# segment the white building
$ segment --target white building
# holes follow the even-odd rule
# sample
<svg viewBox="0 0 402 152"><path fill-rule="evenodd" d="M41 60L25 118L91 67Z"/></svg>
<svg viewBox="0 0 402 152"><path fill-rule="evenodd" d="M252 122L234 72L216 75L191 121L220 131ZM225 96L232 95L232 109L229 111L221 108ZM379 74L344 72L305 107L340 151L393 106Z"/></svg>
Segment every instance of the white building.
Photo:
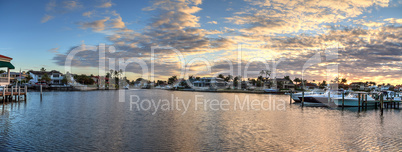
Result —
<svg viewBox="0 0 402 152"><path fill-rule="evenodd" d="M45 71L29 71L29 73L32 78L33 79L29 81L32 83L42 82L41 81L42 77L46 74L50 77L51 81L50 80L50 84L62 84L62 81L64 77L64 75L58 71L54 70L53 70L49 72Z"/></svg>
<svg viewBox="0 0 402 152"><path fill-rule="evenodd" d="M6 56L0 55L0 68L7 68L6 73L7 71L7 73L6 77L1 77L0 80L0 86L2 86L9 85L10 83L10 69L15 69L15 67L9 62L13 59L11 58Z"/></svg>
<svg viewBox="0 0 402 152"><path fill-rule="evenodd" d="M213 77L203 77L198 80L193 82L193 86L196 87L214 87L214 88L216 87L221 88L226 86L226 84L224 80L225 79Z"/></svg>

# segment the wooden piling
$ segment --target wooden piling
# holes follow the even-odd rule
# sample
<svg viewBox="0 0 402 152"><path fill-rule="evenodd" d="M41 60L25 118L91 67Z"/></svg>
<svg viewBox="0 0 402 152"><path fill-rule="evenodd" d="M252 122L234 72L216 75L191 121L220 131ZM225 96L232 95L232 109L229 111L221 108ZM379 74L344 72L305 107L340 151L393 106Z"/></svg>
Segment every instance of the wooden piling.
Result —
<svg viewBox="0 0 402 152"><path fill-rule="evenodd" d="M42 100L42 85L40 85L40 97Z"/></svg>
<svg viewBox="0 0 402 152"><path fill-rule="evenodd" d="M345 93L343 91L342 96L342 108L344 108L344 99Z"/></svg>
<svg viewBox="0 0 402 152"><path fill-rule="evenodd" d="M365 107L367 110L368 104L368 102L367 104L368 100L368 94L365 94Z"/></svg>
<svg viewBox="0 0 402 152"><path fill-rule="evenodd" d="M360 111L360 105L361 97L361 93L358 93L358 107Z"/></svg>
<svg viewBox="0 0 402 152"><path fill-rule="evenodd" d="M290 94L290 105L292 102L292 91Z"/></svg>
<svg viewBox="0 0 402 152"><path fill-rule="evenodd" d="M5 97L6 99L5 93L6 85L3 89L3 95L2 93L3 97L3 104L5 101Z"/></svg>
<svg viewBox="0 0 402 152"><path fill-rule="evenodd" d="M383 94L381 94L380 97L380 104L381 116L383 113L383 109L384 107L383 108L384 104L384 100L383 102L384 98L383 100Z"/></svg>
<svg viewBox="0 0 402 152"><path fill-rule="evenodd" d="M27 98L27 86L24 87L24 93L25 91L24 96L24 100L26 101L27 100L26 96Z"/></svg>
<svg viewBox="0 0 402 152"><path fill-rule="evenodd" d="M330 94L331 94L329 90L328 95L328 103L330 103Z"/></svg>
<svg viewBox="0 0 402 152"><path fill-rule="evenodd" d="M14 88L15 87L11 86L11 93L9 99L10 97L10 101L14 100L13 99Z"/></svg>
<svg viewBox="0 0 402 152"><path fill-rule="evenodd" d="M302 106L304 106L304 89L302 92Z"/></svg>
<svg viewBox="0 0 402 152"><path fill-rule="evenodd" d="M20 101L21 89L20 85L18 88L18 101Z"/></svg>

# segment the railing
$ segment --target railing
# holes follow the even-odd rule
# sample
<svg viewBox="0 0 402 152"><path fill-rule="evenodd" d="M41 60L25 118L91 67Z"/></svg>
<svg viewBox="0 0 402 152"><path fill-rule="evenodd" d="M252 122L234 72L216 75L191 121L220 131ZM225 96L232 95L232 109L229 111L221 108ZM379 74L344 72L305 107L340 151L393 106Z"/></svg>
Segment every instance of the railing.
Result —
<svg viewBox="0 0 402 152"><path fill-rule="evenodd" d="M4 89L5 92L9 92L18 93L19 90L19 88L21 93L25 93L29 90L28 89L26 86L16 87L8 88L10 87L6 87L2 86L4 87L0 87L1 92L3 92Z"/></svg>
<svg viewBox="0 0 402 152"><path fill-rule="evenodd" d="M8 78L6 77L0 77L0 82L5 83L3 82L8 82Z"/></svg>

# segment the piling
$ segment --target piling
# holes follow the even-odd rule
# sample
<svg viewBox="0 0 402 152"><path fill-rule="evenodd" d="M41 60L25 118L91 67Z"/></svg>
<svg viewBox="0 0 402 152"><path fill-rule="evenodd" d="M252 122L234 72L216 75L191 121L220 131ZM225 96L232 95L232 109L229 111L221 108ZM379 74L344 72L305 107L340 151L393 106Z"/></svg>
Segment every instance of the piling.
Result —
<svg viewBox="0 0 402 152"><path fill-rule="evenodd" d="M20 85L18 88L18 101L20 101L21 89Z"/></svg>
<svg viewBox="0 0 402 152"><path fill-rule="evenodd" d="M331 94L329 90L328 95L328 103L330 103L330 94Z"/></svg>
<svg viewBox="0 0 402 152"><path fill-rule="evenodd" d="M42 85L40 85L40 97L42 100Z"/></svg>
<svg viewBox="0 0 402 152"><path fill-rule="evenodd" d="M15 87L11 86L11 94L9 98L10 98L10 102L11 101L13 100L14 88Z"/></svg>
<svg viewBox="0 0 402 152"><path fill-rule="evenodd" d="M3 97L3 104L5 101L5 96L6 98L5 93L5 91L6 87L4 87L3 90L3 95L2 93Z"/></svg>
<svg viewBox="0 0 402 152"><path fill-rule="evenodd" d="M302 106L304 106L304 89L302 92L302 100L301 103L302 101Z"/></svg>
<svg viewBox="0 0 402 152"><path fill-rule="evenodd" d="M290 105L292 102L292 91L290 94Z"/></svg>
<svg viewBox="0 0 402 152"><path fill-rule="evenodd" d="M27 100L26 96L27 98L27 86L25 86L24 89L24 98L25 102Z"/></svg>
<svg viewBox="0 0 402 152"><path fill-rule="evenodd" d="M343 91L342 96L342 108L344 108L344 99L345 93Z"/></svg>
<svg viewBox="0 0 402 152"><path fill-rule="evenodd" d="M365 107L367 110L368 104L368 94L365 94Z"/></svg>
<svg viewBox="0 0 402 152"><path fill-rule="evenodd" d="M383 108L384 103L383 99L384 101L383 96L383 94L381 94L380 97L380 105L381 115L383 115L383 111L384 107Z"/></svg>
<svg viewBox="0 0 402 152"><path fill-rule="evenodd" d="M361 93L358 93L358 108L360 111L360 107L361 97Z"/></svg>

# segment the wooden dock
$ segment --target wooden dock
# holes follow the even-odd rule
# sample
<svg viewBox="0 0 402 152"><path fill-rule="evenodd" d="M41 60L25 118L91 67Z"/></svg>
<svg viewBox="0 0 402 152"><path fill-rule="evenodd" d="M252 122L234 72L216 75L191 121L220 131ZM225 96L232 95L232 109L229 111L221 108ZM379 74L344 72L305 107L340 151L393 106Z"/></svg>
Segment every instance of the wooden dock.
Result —
<svg viewBox="0 0 402 152"><path fill-rule="evenodd" d="M20 87L10 87L12 88L4 87L3 89L0 93L0 97L3 99L1 100L3 104L7 102L20 101L26 101L27 97L27 88L26 86L22 88Z"/></svg>
<svg viewBox="0 0 402 152"><path fill-rule="evenodd" d="M400 103L402 103L402 101L400 100L395 100L391 99L387 100L384 100L384 96L382 93L379 97L379 100L376 100L374 106L375 109L380 108L381 112L384 109L400 109ZM368 104L367 98L368 94L367 92L354 92L358 94L358 106L359 110L362 109L366 109L369 107ZM342 93L342 105L336 106L329 98L327 103L317 103L309 104L306 106L311 106L311 105L315 106L324 107L340 107L344 108L345 107L344 104L345 93ZM304 100L304 92L303 90L302 95L301 106L303 106L305 105ZM293 100L292 97L292 93L290 93L290 102L291 104ZM395 97L396 97L396 95L392 96ZM330 98L330 96L327 97Z"/></svg>

